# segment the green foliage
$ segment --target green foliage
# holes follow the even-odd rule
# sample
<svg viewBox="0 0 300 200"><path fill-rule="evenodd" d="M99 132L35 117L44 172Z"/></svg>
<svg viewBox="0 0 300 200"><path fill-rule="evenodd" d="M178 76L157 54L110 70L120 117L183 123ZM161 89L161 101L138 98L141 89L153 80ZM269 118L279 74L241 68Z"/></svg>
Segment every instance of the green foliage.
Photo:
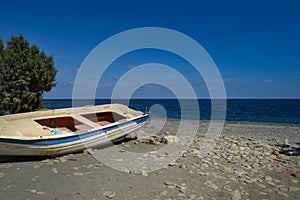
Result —
<svg viewBox="0 0 300 200"><path fill-rule="evenodd" d="M0 114L25 112L37 110L41 107L43 93L51 90L56 85L55 76L57 71L54 67L54 61L52 56L48 56L35 45L30 46L29 42L21 35L17 36L12 36L5 48L1 39L0 40L0 110Z"/></svg>

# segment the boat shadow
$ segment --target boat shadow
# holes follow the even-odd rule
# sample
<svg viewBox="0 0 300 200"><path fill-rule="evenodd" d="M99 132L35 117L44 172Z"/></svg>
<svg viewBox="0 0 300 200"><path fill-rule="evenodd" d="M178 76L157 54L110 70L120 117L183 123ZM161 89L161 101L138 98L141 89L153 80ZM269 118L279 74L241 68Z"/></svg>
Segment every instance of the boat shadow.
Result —
<svg viewBox="0 0 300 200"><path fill-rule="evenodd" d="M283 154L289 156L300 156L300 147L296 147L288 145L282 145L281 148L280 152L278 153ZM297 142L296 145L300 145L300 142Z"/></svg>
<svg viewBox="0 0 300 200"><path fill-rule="evenodd" d="M0 164L3 163L10 163L27 162L39 162L48 159L53 159L68 155L72 155L70 154L63 154L65 155L57 156L35 156L0 156ZM100 149L102 149L110 147L116 145L120 145L127 142L134 140L134 138L123 138L122 140L112 141L112 143L102 145L94 149L102 150ZM71 154L73 155L79 155L83 154L84 151L85 150L74 153Z"/></svg>
<svg viewBox="0 0 300 200"><path fill-rule="evenodd" d="M56 157L48 156L0 156L0 163L9 163L26 162L36 162L41 161L47 159L52 159Z"/></svg>

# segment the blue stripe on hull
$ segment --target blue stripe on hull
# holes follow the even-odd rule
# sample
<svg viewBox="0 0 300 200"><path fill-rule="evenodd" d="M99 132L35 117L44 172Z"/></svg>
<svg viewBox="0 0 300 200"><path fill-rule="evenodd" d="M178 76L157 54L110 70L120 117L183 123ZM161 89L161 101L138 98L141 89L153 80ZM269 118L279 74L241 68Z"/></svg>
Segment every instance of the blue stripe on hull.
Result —
<svg viewBox="0 0 300 200"><path fill-rule="evenodd" d="M135 120L120 124L121 125L116 125L99 130L91 132L85 133L81 135L67 136L68 137L49 139L40 139L28 140L12 139L8 139L4 138L0 139L0 142L9 143L19 144L36 145L52 145L66 143L71 142L90 137L107 132L118 128L124 126L128 125L135 122L136 124L142 123L146 121L148 117L146 116Z"/></svg>

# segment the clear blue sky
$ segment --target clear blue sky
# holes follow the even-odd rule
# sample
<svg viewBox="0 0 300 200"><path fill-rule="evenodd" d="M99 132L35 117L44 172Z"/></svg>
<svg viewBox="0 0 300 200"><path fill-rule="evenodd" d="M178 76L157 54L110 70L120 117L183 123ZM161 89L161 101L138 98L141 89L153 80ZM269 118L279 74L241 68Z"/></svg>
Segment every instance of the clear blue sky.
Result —
<svg viewBox="0 0 300 200"><path fill-rule="evenodd" d="M45 95L45 98L70 98L73 84L77 71L87 54L101 42L114 34L130 29L140 27L163 27L176 30L193 38L205 48L217 65L225 83L228 98L300 98L300 1L295 0L269 1L244 0L230 1L214 1L188 0L182 1L170 0L129 1L102 0L94 1L89 0L75 1L20 1L11 1L1 2L0 23L0 37L5 41L10 38L12 34L23 34L31 44L36 44L49 55L53 55L55 60L55 66L58 70L57 79L57 87ZM129 67L146 62L161 62L173 65L178 69L187 65L176 57L165 52L146 50L116 61L99 89L98 97L109 92L109 87L113 85L121 75L117 67ZM202 82L192 75L193 70L189 72L191 82L197 88ZM198 88L199 97L207 97L207 91Z"/></svg>

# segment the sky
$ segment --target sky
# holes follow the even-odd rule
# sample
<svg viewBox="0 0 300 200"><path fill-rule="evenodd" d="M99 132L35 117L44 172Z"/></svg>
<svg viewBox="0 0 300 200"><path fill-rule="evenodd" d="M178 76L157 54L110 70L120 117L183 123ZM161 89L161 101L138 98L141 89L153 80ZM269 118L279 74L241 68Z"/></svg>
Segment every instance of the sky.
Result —
<svg viewBox="0 0 300 200"><path fill-rule="evenodd" d="M130 1L115 0L45 1L27 1L13 0L11 1L1 1L0 24L0 36L5 42L13 35L21 34L32 44L36 44L49 55L54 55L55 67L58 71L56 78L57 86L43 96L48 99L71 98L75 79L79 72L83 62L92 50L102 42L118 33L136 28L147 27L160 27L175 30L188 36L199 43L208 53L216 65L222 77L224 84L227 98L300 98L300 1L294 0L267 0L263 1L251 0L235 0L217 1L187 0L183 1L169 0L142 0ZM108 67L98 83L95 98L109 98L114 88L123 75L142 64L151 63L159 63L170 66L185 76L199 98L210 98L210 93L205 81L197 72L189 62L175 54L157 49L144 49L127 53L116 60ZM132 95L137 98L177 98L170 88L176 85L176 78L168 77L170 87L156 84L141 85ZM163 78L164 73L156 73ZM102 55L98 55L100 60ZM146 78L147 74L142 75Z"/></svg>

